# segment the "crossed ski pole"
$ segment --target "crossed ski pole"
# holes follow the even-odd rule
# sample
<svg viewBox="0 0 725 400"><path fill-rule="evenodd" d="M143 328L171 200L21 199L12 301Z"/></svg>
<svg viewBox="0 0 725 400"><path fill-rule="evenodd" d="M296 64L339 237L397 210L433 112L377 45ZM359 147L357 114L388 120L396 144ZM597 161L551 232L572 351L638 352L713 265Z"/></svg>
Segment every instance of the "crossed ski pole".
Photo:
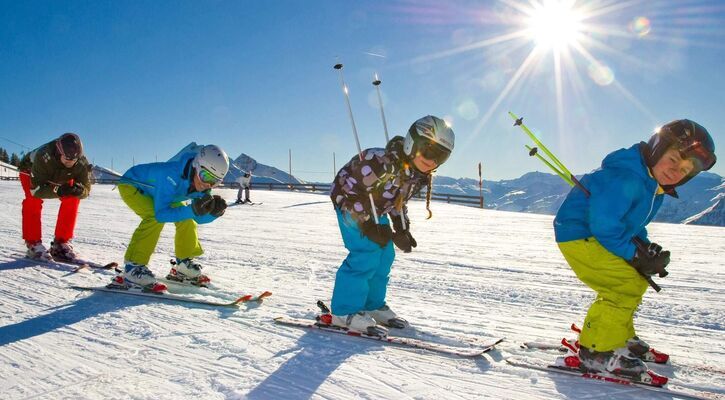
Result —
<svg viewBox="0 0 725 400"><path fill-rule="evenodd" d="M509 114L514 121L514 126L518 126L531 138L538 148L524 145L529 151L529 156L535 156L551 169L572 187L576 187L583 191L588 198L591 194L571 172L565 167L563 163L556 158L548 149L530 130L523 122L523 117L519 117L509 111ZM640 238L635 236L630 240L641 252L648 253L647 244ZM641 276L646 279L648 283L656 292L661 292L661 287L650 277L638 271ZM539 147L549 158L549 160L545 159L538 151ZM636 269L634 266L631 267Z"/></svg>

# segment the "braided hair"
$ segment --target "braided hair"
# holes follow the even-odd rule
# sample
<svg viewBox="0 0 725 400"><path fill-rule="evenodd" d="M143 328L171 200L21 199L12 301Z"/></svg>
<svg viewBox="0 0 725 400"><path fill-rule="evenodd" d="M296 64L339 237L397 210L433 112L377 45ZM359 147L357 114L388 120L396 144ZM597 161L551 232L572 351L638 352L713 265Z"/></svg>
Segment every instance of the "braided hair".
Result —
<svg viewBox="0 0 725 400"><path fill-rule="evenodd" d="M428 212L428 217L425 219L431 219L433 214L431 210L430 209L430 204L432 192L432 182L433 174L432 172L428 174L427 181L426 205L426 209Z"/></svg>

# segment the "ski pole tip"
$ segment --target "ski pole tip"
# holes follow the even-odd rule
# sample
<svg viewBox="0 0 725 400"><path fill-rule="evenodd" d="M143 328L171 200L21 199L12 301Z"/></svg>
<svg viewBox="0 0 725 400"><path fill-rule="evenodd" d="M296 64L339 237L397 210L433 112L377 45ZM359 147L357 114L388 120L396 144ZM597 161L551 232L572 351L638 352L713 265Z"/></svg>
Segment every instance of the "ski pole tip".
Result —
<svg viewBox="0 0 725 400"><path fill-rule="evenodd" d="M339 70L343 68L343 64L339 63L335 64L333 68L337 70Z"/></svg>
<svg viewBox="0 0 725 400"><path fill-rule="evenodd" d="M521 118L517 118L514 123L513 126L518 126L522 125L523 121L523 117L519 117Z"/></svg>

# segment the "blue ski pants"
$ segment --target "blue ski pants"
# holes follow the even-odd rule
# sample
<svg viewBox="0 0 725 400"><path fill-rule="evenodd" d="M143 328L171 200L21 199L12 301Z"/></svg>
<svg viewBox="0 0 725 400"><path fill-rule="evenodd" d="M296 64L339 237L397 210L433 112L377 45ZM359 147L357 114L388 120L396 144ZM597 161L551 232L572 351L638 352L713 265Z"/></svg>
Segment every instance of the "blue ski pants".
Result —
<svg viewBox="0 0 725 400"><path fill-rule="evenodd" d="M338 222L344 244L349 253L337 271L331 304L331 312L336 315L346 315L362 311L375 310L385 305L385 299L390 270L395 257L395 253L392 240L383 248L363 235L356 221L347 213L336 208ZM380 224L389 225L389 218L385 215L379 218Z"/></svg>

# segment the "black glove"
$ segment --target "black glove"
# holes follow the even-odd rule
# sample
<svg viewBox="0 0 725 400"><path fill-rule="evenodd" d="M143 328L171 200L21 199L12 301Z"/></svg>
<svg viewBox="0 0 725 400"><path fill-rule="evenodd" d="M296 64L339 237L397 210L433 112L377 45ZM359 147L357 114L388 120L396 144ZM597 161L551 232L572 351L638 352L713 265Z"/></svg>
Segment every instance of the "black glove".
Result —
<svg viewBox="0 0 725 400"><path fill-rule="evenodd" d="M637 269L642 274L649 277L657 274L662 278L668 275L668 271L664 268L670 263L670 251L662 251L662 247L655 243L649 243L646 248L637 247L635 255L631 261L627 262Z"/></svg>
<svg viewBox="0 0 725 400"><path fill-rule="evenodd" d="M405 253L410 253L414 247L417 247L417 243L409 231L409 227L410 225L408 220L406 217L406 229L403 228L402 220L402 216L398 215L399 216L390 216L393 223L394 231L392 239L396 247L400 249Z"/></svg>
<svg viewBox="0 0 725 400"><path fill-rule="evenodd" d="M362 232L367 238L376 243L382 248L386 246L392 238L393 234L390 225L377 225L372 217L366 221L359 226Z"/></svg>
<svg viewBox="0 0 725 400"><path fill-rule="evenodd" d="M59 186L56 192L59 197L66 197L68 196L79 197L83 194L85 187L80 183L77 182L72 185L65 183Z"/></svg>
<svg viewBox="0 0 725 400"><path fill-rule="evenodd" d="M196 216L202 216L207 214L211 212L214 208L214 199L211 195L207 193L203 197L194 199L191 205L193 211Z"/></svg>
<svg viewBox="0 0 725 400"><path fill-rule="evenodd" d="M217 195L213 195L213 206L210 212L213 216L217 217L221 217L224 213L227 206L226 202L221 196Z"/></svg>

